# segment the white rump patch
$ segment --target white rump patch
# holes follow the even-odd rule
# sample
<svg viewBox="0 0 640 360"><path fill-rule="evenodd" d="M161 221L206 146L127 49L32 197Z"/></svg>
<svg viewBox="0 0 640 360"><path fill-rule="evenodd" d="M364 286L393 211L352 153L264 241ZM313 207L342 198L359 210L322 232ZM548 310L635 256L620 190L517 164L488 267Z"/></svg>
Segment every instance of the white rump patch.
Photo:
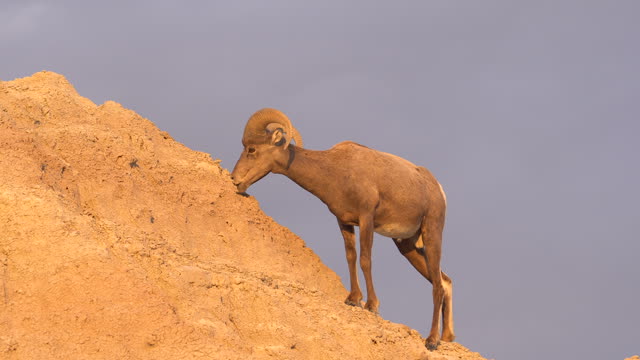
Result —
<svg viewBox="0 0 640 360"><path fill-rule="evenodd" d="M442 195L445 202L445 206L447 203L446 195L441 184L438 182L439 187Z"/></svg>

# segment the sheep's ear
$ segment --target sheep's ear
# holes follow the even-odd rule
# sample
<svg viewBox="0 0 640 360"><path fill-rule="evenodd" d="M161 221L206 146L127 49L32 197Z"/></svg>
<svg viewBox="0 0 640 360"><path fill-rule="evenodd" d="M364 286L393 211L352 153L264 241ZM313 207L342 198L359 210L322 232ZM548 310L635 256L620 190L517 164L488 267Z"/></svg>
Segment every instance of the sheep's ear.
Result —
<svg viewBox="0 0 640 360"><path fill-rule="evenodd" d="M282 144L284 139L284 135L283 134L282 129L278 128L273 131L271 138L271 143L272 145L276 145L278 146Z"/></svg>

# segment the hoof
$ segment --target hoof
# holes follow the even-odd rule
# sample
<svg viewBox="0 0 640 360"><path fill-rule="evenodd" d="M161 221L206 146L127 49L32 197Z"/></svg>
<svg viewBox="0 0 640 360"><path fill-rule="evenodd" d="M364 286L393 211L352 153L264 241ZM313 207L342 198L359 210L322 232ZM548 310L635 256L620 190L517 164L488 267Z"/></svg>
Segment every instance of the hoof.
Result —
<svg viewBox="0 0 640 360"><path fill-rule="evenodd" d="M369 311L377 315L379 314L378 310L378 306L376 303L375 305L371 303L367 302L367 303L364 308Z"/></svg>
<svg viewBox="0 0 640 360"><path fill-rule="evenodd" d="M365 307L365 309L372 313L376 315L379 315L379 311L376 309L370 309Z"/></svg>
<svg viewBox="0 0 640 360"><path fill-rule="evenodd" d="M428 339L427 338L425 345L428 350L432 351L436 350L439 344L439 341L433 342Z"/></svg>
<svg viewBox="0 0 640 360"><path fill-rule="evenodd" d="M362 306L360 302L355 302L351 300L347 299L346 301L345 299L345 304L351 306L358 307L362 308Z"/></svg>

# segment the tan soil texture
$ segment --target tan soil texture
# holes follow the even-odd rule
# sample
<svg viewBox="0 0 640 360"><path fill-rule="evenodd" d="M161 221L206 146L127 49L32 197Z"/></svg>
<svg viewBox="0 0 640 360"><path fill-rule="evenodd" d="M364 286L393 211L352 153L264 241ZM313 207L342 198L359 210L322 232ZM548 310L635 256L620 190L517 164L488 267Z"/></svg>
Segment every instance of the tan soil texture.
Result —
<svg viewBox="0 0 640 360"><path fill-rule="evenodd" d="M427 352L418 332L400 324L392 323L362 309L343 305L347 293L336 274L324 265L300 238L265 215L254 198L236 195L227 171L207 154L190 150L154 126L151 122L111 101L99 106L80 96L63 76L43 71L30 77L0 83L0 359L448 359L483 359L457 343L443 343L437 352ZM211 140L228 135L212 133Z"/></svg>

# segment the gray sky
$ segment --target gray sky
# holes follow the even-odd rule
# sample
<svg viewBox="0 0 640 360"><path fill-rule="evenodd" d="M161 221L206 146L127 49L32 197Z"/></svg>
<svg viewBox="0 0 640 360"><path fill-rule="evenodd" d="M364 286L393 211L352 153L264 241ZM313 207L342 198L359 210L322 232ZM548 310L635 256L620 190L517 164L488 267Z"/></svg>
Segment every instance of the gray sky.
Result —
<svg viewBox="0 0 640 360"><path fill-rule="evenodd" d="M0 7L0 79L11 80L45 69L64 74L82 95L98 103L113 99L145 116L186 145L221 159L225 167L232 168L242 148L240 141L245 120L256 110L268 106L284 110L300 131L309 149L326 149L345 139L398 155L431 169L443 185L449 200L443 267L454 279L454 312L458 341L491 359L620 359L640 352L640 273L639 258L640 148L640 2L636 1L358 1L291 1L55 1L3 1ZM343 244L334 218L321 202L281 175L270 175L249 189L266 213L301 236L344 281L348 280ZM374 244L374 278L384 318L412 326L426 336L430 322L431 286L412 269L388 238L376 237Z"/></svg>

